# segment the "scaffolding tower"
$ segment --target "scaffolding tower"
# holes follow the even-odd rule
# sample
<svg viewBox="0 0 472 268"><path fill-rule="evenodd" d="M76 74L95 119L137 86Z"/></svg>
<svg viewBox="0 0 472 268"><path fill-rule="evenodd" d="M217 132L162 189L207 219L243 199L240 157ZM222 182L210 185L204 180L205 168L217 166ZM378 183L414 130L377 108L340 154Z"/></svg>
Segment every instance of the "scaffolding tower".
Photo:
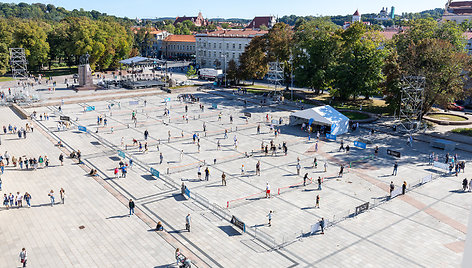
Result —
<svg viewBox="0 0 472 268"><path fill-rule="evenodd" d="M274 94L277 93L277 88L279 87L283 87L281 83L284 79L283 71L279 62L280 61L275 61L277 62L271 62L269 63L268 80L270 83L274 85Z"/></svg>
<svg viewBox="0 0 472 268"><path fill-rule="evenodd" d="M401 100L400 111L399 115L401 124L406 131L410 133L417 131L421 128L422 115L422 111L424 100L425 77L421 76L406 76L402 78L403 86L401 92Z"/></svg>
<svg viewBox="0 0 472 268"><path fill-rule="evenodd" d="M25 49L23 48L11 48L9 49L10 53L10 63L12 71L12 75L14 79L17 79L24 80L28 79L27 64L28 64L25 53Z"/></svg>

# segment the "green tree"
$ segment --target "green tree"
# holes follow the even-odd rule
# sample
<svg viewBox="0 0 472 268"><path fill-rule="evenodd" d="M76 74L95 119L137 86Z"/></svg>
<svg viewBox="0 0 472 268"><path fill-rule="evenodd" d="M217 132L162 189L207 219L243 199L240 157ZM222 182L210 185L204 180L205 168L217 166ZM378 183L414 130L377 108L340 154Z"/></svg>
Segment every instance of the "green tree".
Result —
<svg viewBox="0 0 472 268"><path fill-rule="evenodd" d="M11 31L8 30L9 26L6 20L4 19L0 19L0 75L3 75L8 72L9 68L9 47L12 41L12 36Z"/></svg>
<svg viewBox="0 0 472 268"><path fill-rule="evenodd" d="M186 75L188 78L192 78L196 76L197 72L193 65L190 65L190 66L186 74Z"/></svg>
<svg viewBox="0 0 472 268"><path fill-rule="evenodd" d="M464 48L465 41L462 30L459 25L450 22L442 24L438 24L431 20L420 19L415 21L410 22L410 28L403 33L395 37L393 41L393 46L396 50L396 54L388 59L384 71L386 75L385 93L389 104L392 108L398 108L400 104L400 98L402 83L402 77L407 76L424 76L426 81L426 85L424 90L425 100L423 108L423 114L427 113L433 105L437 104L445 107L447 103L463 96L465 76L469 73L471 64L469 56L465 53Z"/></svg>
<svg viewBox="0 0 472 268"><path fill-rule="evenodd" d="M239 69L239 79L252 80L254 84L254 79L261 79L267 74L268 70L268 60L266 56L266 50L267 42L265 36L255 36L251 41L242 54L239 59L240 64Z"/></svg>
<svg viewBox="0 0 472 268"><path fill-rule="evenodd" d="M267 40L267 51L268 61L273 62L278 61L283 67L284 77L284 81L286 85L287 91L291 80L292 66L290 60L292 53L292 47L294 43L293 32L289 25L282 23L277 23L270 29L268 33L265 37Z"/></svg>
<svg viewBox="0 0 472 268"><path fill-rule="evenodd" d="M50 48L47 42L47 31L50 27L45 23L37 21L25 21L15 20L11 22L10 21L11 25L17 25L13 33L13 47L20 47L25 49L25 53L30 67L33 69L39 70L43 64L47 63L49 50Z"/></svg>
<svg viewBox="0 0 472 268"><path fill-rule="evenodd" d="M317 95L322 90L330 88L333 80L330 70L336 59L336 51L338 51L340 44L339 27L326 18L319 18L318 19L300 24L297 29L295 36L296 43L294 47L294 74L297 85L314 89Z"/></svg>
<svg viewBox="0 0 472 268"><path fill-rule="evenodd" d="M237 84L238 76L238 68L236 63L233 58L228 62L228 66L226 72L227 76L225 77L230 81L234 82L234 84Z"/></svg>
<svg viewBox="0 0 472 268"><path fill-rule="evenodd" d="M384 78L382 71L384 61L387 55L387 50L383 48L384 42L378 32L374 31L368 31L364 25L360 23L355 23L341 34L342 43L338 53L339 56L333 69L335 78L334 83L333 95L341 99L345 100L351 97L355 98L362 95L367 99L371 96L379 93L381 84Z"/></svg>

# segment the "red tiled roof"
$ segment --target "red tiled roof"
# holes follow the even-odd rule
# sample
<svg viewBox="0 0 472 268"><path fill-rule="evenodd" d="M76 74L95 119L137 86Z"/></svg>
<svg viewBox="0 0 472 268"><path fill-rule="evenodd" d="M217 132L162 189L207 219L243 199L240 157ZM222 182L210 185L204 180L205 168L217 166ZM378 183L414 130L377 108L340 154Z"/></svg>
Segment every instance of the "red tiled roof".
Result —
<svg viewBox="0 0 472 268"><path fill-rule="evenodd" d="M392 39L394 35L398 34L400 32L397 30L388 30L386 31L381 31L380 34L385 38L388 40L391 40Z"/></svg>
<svg viewBox="0 0 472 268"><path fill-rule="evenodd" d="M204 35L202 36L229 37L243 37L259 35L263 35L267 33L268 33L268 31L260 30L252 30L248 29L238 30L234 29L232 30L221 30L205 33L207 34L199 34L196 36Z"/></svg>
<svg viewBox="0 0 472 268"><path fill-rule="evenodd" d="M193 35L171 35L166 38L165 39L166 42L196 42L195 36Z"/></svg>
<svg viewBox="0 0 472 268"><path fill-rule="evenodd" d="M358 10L356 10L356 12L352 15L355 16L360 16L360 14Z"/></svg>
<svg viewBox="0 0 472 268"><path fill-rule="evenodd" d="M472 7L472 1L457 1L455 2L450 2L452 3L448 6L452 8L457 7Z"/></svg>
<svg viewBox="0 0 472 268"><path fill-rule="evenodd" d="M255 28L259 28L263 25L265 25L267 27L269 27L270 23L271 22L273 17L269 16L264 16L266 17L255 17L251 22L246 28L251 28L251 29Z"/></svg>

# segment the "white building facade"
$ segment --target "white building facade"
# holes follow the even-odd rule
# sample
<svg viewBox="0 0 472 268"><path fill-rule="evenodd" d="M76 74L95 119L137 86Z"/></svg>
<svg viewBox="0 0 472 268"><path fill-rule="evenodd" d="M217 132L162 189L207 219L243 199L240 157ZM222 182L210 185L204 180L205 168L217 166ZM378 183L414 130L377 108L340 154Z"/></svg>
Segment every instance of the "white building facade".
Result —
<svg viewBox="0 0 472 268"><path fill-rule="evenodd" d="M261 36L267 33L267 31L245 29L243 30L224 30L198 34L196 36L196 64L201 68L214 68L226 71L229 61L234 60L238 66L239 64L239 58L254 36Z"/></svg>

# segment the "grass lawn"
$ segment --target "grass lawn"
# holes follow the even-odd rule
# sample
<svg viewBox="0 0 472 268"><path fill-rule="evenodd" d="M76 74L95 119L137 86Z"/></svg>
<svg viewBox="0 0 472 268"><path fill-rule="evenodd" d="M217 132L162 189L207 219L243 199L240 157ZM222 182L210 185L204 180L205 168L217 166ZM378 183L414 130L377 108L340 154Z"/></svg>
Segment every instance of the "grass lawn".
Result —
<svg viewBox="0 0 472 268"><path fill-rule="evenodd" d="M275 88L261 85L246 85L248 86L243 86L240 88L252 88L261 89L272 90Z"/></svg>
<svg viewBox="0 0 472 268"><path fill-rule="evenodd" d="M191 87L195 87L195 85L184 85L180 86L170 87L170 89L175 89L184 88Z"/></svg>
<svg viewBox="0 0 472 268"><path fill-rule="evenodd" d="M349 100L344 102L337 100L332 100L328 92L314 97L312 99L326 103L337 109L344 109L359 110L362 104L362 111L370 112L372 113L386 115L392 115L392 113L387 106L384 100L376 99L371 99L367 100L363 99Z"/></svg>
<svg viewBox="0 0 472 268"><path fill-rule="evenodd" d="M0 77L0 82L3 82L15 80L11 77Z"/></svg>
<svg viewBox="0 0 472 268"><path fill-rule="evenodd" d="M42 70L38 72L33 72L34 75L40 74L45 77L48 77L53 76L51 77L58 76L74 74L78 73L78 69L77 66L74 66L70 68L68 67L61 67L53 68L50 70Z"/></svg>
<svg viewBox="0 0 472 268"><path fill-rule="evenodd" d="M447 121L466 121L468 120L462 117L448 114L432 114L430 115L426 115L431 118L436 119Z"/></svg>
<svg viewBox="0 0 472 268"><path fill-rule="evenodd" d="M361 113L346 111L341 111L341 113L348 117L351 120L360 120L367 119L370 117L366 114Z"/></svg>
<svg viewBox="0 0 472 268"><path fill-rule="evenodd" d="M472 136L472 128L456 128L458 129L453 129L452 132L455 133L468 136Z"/></svg>

